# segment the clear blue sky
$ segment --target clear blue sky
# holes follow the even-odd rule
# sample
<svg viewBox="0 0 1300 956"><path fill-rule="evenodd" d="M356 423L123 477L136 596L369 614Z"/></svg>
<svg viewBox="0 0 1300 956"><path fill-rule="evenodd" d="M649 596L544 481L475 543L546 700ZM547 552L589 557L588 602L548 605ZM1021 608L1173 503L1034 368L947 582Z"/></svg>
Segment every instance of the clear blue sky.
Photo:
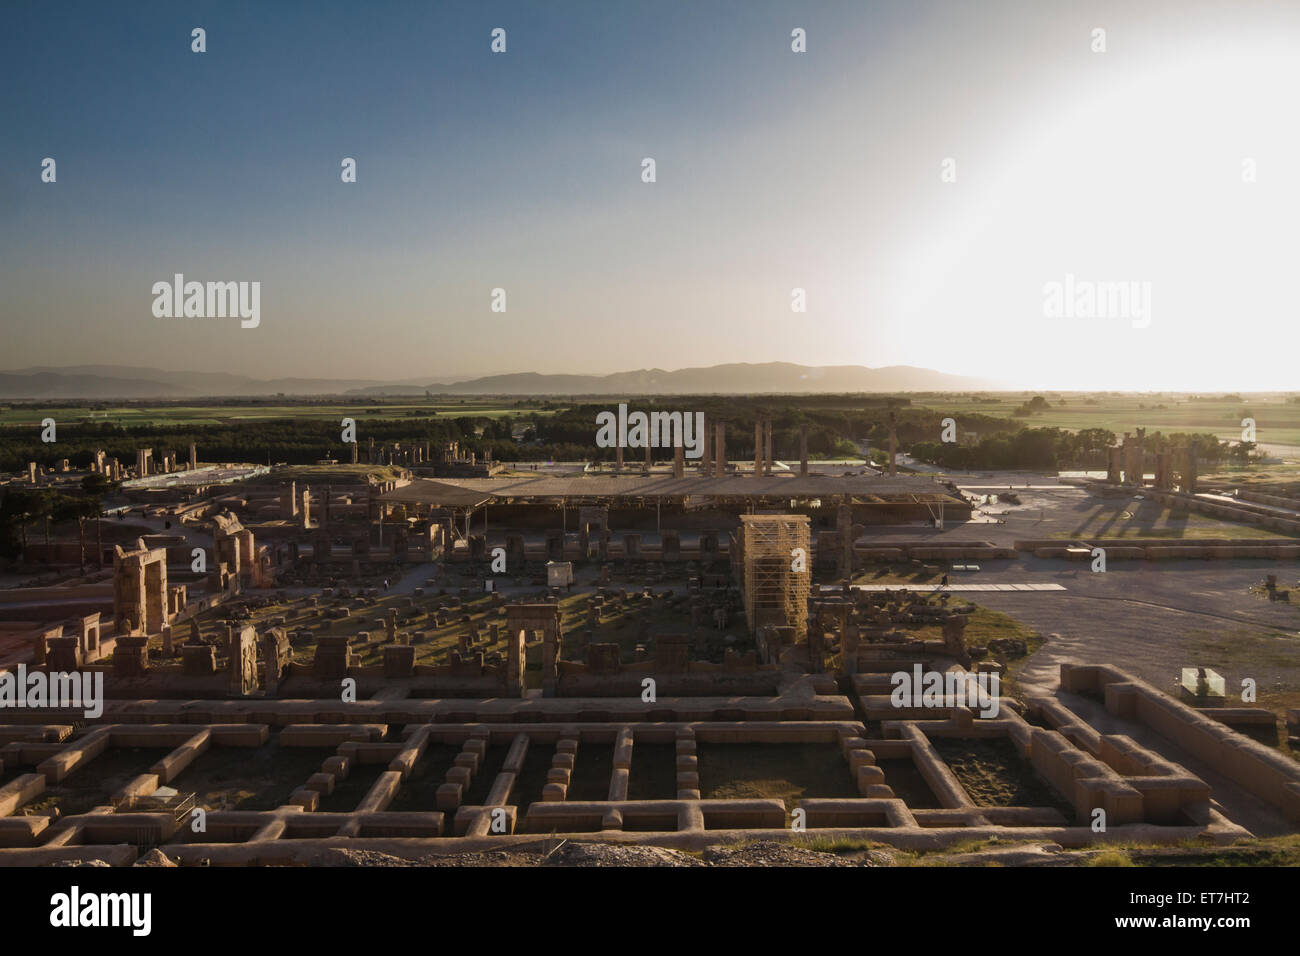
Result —
<svg viewBox="0 0 1300 956"><path fill-rule="evenodd" d="M1294 352L1297 336L1287 279L1299 250L1293 229L1300 152L1293 128L1298 6L1253 2L738 2L328 3L53 3L7 2L0 20L0 310L8 368L103 363L284 375L433 380L504 371L591 372L779 359L814 364L913 364L1027 385L1226 388L1295 386L1293 364L1273 348L1209 355L1194 343L1229 323ZM179 272L194 280L260 280L261 327L244 331L236 321L154 318L150 286ZM1042 285L1065 277L1152 282L1152 324L1045 319ZM1258 158L1259 182L1241 184L1242 158ZM808 314L790 312L791 288L807 289ZM342 158L357 159L358 183L340 183ZM792 28L807 30L808 54L790 52ZM40 182L41 159L56 158L58 183ZM490 53L492 28L507 29L507 53ZM207 29L207 53L191 53L190 30ZM492 288L506 288L508 312L489 311ZM658 182L641 183L641 158L656 159ZM1089 50L1094 27L1107 28L1107 53ZM956 158L958 182L941 183L940 162Z"/></svg>

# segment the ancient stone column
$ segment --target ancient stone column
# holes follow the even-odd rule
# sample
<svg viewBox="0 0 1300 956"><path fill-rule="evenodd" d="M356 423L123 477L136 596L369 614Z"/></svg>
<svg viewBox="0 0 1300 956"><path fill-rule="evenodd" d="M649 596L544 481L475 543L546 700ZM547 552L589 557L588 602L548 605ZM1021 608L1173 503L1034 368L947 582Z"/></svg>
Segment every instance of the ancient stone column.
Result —
<svg viewBox="0 0 1300 956"><path fill-rule="evenodd" d="M846 495L837 509L836 528L840 546L840 553L837 565L837 578L842 580L851 578L853 567L852 500L851 496Z"/></svg>
<svg viewBox="0 0 1300 956"><path fill-rule="evenodd" d="M1145 460L1145 428L1136 428L1136 434L1134 460L1135 483L1139 488L1144 486Z"/></svg>
<svg viewBox="0 0 1300 956"><path fill-rule="evenodd" d="M1108 460L1107 481L1114 484L1120 484L1122 480L1122 459L1123 449L1119 446L1113 446L1108 449Z"/></svg>
<svg viewBox="0 0 1300 956"><path fill-rule="evenodd" d="M507 632L507 696L518 698L523 698L525 691L526 650L525 645L526 636L523 629L516 627Z"/></svg>
<svg viewBox="0 0 1300 956"><path fill-rule="evenodd" d="M281 682L287 674L288 667L292 657L290 641L285 631L278 627L272 629L264 635L262 640L265 680L265 689L268 696L275 696Z"/></svg>
<svg viewBox="0 0 1300 956"><path fill-rule="evenodd" d="M889 419L889 477L896 477L896 453L897 445L896 422L896 413L891 409Z"/></svg>
<svg viewBox="0 0 1300 956"><path fill-rule="evenodd" d="M558 667L561 651L558 635L553 636L552 629L547 628L542 650L542 684L544 697L554 697L558 678Z"/></svg>
<svg viewBox="0 0 1300 956"><path fill-rule="evenodd" d="M1167 449L1157 452L1156 477L1156 487L1160 490L1169 491L1172 486L1172 479L1171 454Z"/></svg>
<svg viewBox="0 0 1300 956"><path fill-rule="evenodd" d="M700 476L707 476L711 474L712 457L711 450L712 446L710 425L706 417L702 417L702 453L700 463Z"/></svg>

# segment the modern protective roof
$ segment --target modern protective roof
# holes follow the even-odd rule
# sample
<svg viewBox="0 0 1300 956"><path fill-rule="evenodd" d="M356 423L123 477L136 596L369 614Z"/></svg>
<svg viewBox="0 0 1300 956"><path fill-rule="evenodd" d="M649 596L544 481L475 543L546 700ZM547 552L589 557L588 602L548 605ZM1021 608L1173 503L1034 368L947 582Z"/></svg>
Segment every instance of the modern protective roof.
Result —
<svg viewBox="0 0 1300 956"><path fill-rule="evenodd" d="M763 477L743 476L675 478L663 475L644 476L534 476L435 480L420 479L381 496L381 500L396 503L409 502L448 507L472 507L485 503L512 499L611 498L619 497L673 499L687 497L812 498L842 495L869 496L951 496L949 489L928 477L881 477L872 475Z"/></svg>

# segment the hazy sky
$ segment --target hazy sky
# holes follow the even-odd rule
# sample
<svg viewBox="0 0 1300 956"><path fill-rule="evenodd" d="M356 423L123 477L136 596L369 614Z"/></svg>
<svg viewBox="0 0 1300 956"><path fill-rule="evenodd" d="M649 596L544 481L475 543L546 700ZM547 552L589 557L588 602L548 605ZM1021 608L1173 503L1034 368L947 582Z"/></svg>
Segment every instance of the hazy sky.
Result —
<svg viewBox="0 0 1300 956"><path fill-rule="evenodd" d="M125 364L253 374L429 380L519 370L590 373L741 361L923 366L1030 387L1192 389L1300 388L1297 283L1300 195L1300 3L1031 0L1020 2L660 2L62 3L6 2L0 39L0 366ZM261 281L261 326L242 330L237 319L155 319L151 286L179 271L188 279ZM1045 285L1074 281L1149 283L1149 314L1050 317ZM356 158L358 182L340 182L342 158ZM207 53L190 52L194 26L207 29ZM507 30L507 53L490 52L492 28ZM41 183L43 158L57 160L57 183ZM657 183L641 182L642 158L656 159ZM806 289L807 313L791 312L792 288ZM807 30L807 53L791 52L793 28ZM508 312L489 310L495 287L506 289ZM1105 53L1093 52L1095 28L1105 29ZM945 159L955 160L956 182L942 181Z"/></svg>

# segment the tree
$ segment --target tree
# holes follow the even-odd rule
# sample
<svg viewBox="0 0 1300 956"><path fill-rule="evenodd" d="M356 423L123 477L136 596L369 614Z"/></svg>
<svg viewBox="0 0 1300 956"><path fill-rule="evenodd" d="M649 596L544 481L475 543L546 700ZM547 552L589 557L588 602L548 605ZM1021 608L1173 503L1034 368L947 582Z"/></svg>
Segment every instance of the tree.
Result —
<svg viewBox="0 0 1300 956"><path fill-rule="evenodd" d="M27 542L27 525L41 514L41 496L40 492L24 489L9 490L0 504L0 525L4 540L0 544L0 548L6 556L20 555L25 561Z"/></svg>
<svg viewBox="0 0 1300 956"><path fill-rule="evenodd" d="M103 564L102 518L104 496L118 490L120 483L112 481L102 474L92 474L83 479L82 487L87 499L93 506L96 525L97 559L97 567L102 570ZM84 518L82 530L84 534Z"/></svg>

